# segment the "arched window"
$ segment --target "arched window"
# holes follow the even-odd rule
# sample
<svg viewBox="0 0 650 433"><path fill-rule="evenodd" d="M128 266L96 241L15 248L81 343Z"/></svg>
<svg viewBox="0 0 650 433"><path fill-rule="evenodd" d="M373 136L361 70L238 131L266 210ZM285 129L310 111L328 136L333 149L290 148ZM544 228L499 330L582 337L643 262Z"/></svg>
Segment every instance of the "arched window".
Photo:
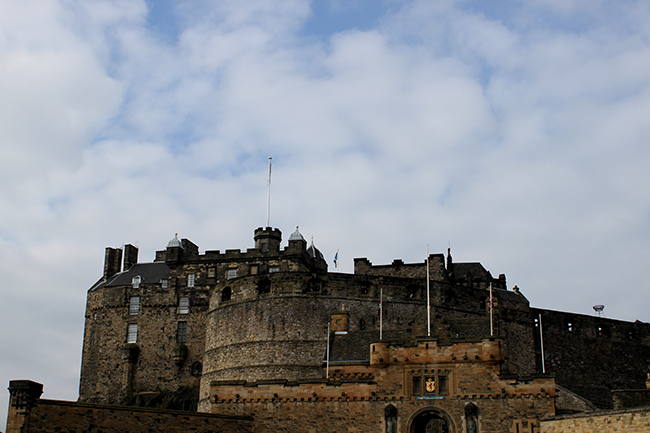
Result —
<svg viewBox="0 0 650 433"><path fill-rule="evenodd" d="M478 433L478 410L477 406L472 403L470 403L465 406L465 417L466 433Z"/></svg>
<svg viewBox="0 0 650 433"><path fill-rule="evenodd" d="M397 411L396 407L392 405L386 406L384 411L385 419L385 433L397 433Z"/></svg>

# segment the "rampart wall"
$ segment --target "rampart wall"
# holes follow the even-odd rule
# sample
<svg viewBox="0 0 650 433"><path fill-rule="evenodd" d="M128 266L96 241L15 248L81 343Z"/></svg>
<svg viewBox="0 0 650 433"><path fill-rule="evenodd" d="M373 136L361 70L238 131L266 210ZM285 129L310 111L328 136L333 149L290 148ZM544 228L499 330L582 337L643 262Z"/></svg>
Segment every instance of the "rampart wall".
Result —
<svg viewBox="0 0 650 433"><path fill-rule="evenodd" d="M542 420L540 433L647 433L650 429L650 407L643 408L615 411L596 412L572 415Z"/></svg>
<svg viewBox="0 0 650 433"><path fill-rule="evenodd" d="M546 310L531 309L531 313L536 320L541 315L546 372L556 376L557 383L586 398L602 408L612 408L611 390L624 389L642 389L646 387L645 378L650 369L650 324L639 322L627 322L590 316ZM535 331L537 369L541 371L541 357L539 323L536 323Z"/></svg>
<svg viewBox="0 0 650 433"><path fill-rule="evenodd" d="M200 433L230 432L235 433L251 433L255 431L251 416L230 416L188 412L138 408L121 406L101 405L52 400L38 399L43 386L32 381L11 381L10 386L11 395L6 433L50 433L61 432L144 433L185 433L190 431Z"/></svg>

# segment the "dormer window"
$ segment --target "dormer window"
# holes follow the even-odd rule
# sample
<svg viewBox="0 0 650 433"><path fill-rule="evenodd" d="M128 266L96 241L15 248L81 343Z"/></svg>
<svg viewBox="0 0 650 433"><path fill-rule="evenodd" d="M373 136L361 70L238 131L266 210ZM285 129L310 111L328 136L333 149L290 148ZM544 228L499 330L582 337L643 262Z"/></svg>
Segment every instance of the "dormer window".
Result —
<svg viewBox="0 0 650 433"><path fill-rule="evenodd" d="M142 279L139 275L132 278L132 287L135 288L139 288L139 286L142 280Z"/></svg>
<svg viewBox="0 0 650 433"><path fill-rule="evenodd" d="M195 285L195 274L192 273L187 275L187 286L190 287L194 287Z"/></svg>

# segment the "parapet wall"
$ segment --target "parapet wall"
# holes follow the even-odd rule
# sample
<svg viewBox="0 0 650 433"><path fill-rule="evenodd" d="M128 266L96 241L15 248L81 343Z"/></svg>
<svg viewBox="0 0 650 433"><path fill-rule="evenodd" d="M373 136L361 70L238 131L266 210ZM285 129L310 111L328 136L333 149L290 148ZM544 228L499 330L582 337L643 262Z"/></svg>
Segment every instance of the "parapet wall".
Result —
<svg viewBox="0 0 650 433"><path fill-rule="evenodd" d="M11 395L6 433L94 432L111 433L122 433L126 431L133 433L184 433L190 431L198 433L230 432L235 433L250 433L254 431L253 421L251 417L230 415L230 416L200 413L139 408L119 406L86 404L73 402L39 399L32 391L42 385L29 381L11 381L10 386Z"/></svg>
<svg viewBox="0 0 650 433"><path fill-rule="evenodd" d="M595 412L583 414L566 416L550 419L542 420L540 433L599 433L603 432L612 433L647 433L650 429L650 407L639 408L639 409L615 411Z"/></svg>

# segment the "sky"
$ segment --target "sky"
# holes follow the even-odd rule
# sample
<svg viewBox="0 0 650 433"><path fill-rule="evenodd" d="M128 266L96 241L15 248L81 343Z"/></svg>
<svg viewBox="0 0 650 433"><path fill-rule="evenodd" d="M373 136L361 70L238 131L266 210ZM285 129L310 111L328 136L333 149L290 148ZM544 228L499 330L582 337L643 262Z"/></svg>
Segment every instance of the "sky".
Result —
<svg viewBox="0 0 650 433"><path fill-rule="evenodd" d="M650 7L647 1L571 0L447 1L411 0L248 0L190 1L0 0L0 326L0 382L26 378L44 383L44 398L77 399L86 292L102 275L105 247L139 246L141 263L151 261L175 234L199 244L200 251L253 248L253 231L267 222L268 157L272 157L270 225L282 229L285 242L296 227L323 252L330 264L338 249L342 272L352 272L354 257L366 257L375 264L425 261L426 251L443 254L450 246L455 262L481 262L493 275L506 274L509 289L516 284L534 307L593 315L592 305L603 304L605 317L650 322L650 295L646 274L650 260ZM7 408L8 393L0 393L0 408ZM5 425L6 409L0 409L0 429Z"/></svg>

